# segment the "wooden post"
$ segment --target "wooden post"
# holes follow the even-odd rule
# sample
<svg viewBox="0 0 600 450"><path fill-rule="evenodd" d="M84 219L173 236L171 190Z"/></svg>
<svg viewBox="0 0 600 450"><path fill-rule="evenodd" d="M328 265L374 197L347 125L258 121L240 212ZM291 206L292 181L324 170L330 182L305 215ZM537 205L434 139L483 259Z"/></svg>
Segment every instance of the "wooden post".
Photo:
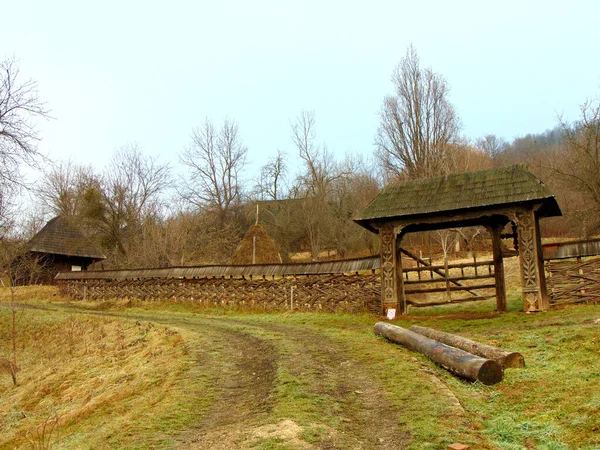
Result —
<svg viewBox="0 0 600 450"><path fill-rule="evenodd" d="M405 312L400 303L400 283L403 289L401 266L400 267L400 276L398 276L398 265L402 263L397 256L397 235L392 224L386 224L379 229L381 244L381 275L382 297L382 313L386 315L388 309L395 308L397 313L402 314Z"/></svg>
<svg viewBox="0 0 600 450"><path fill-rule="evenodd" d="M491 227L492 241L493 251L494 273L496 292L497 311L507 311L505 279L501 243L501 232L504 227L500 224L493 224Z"/></svg>
<svg viewBox="0 0 600 450"><path fill-rule="evenodd" d="M550 303L546 290L541 241L539 233L539 226L535 212L531 209L518 211L516 215L518 228L519 254L521 269L522 293L524 308L524 312L542 311L549 308Z"/></svg>
<svg viewBox="0 0 600 450"><path fill-rule="evenodd" d="M406 314L407 310L407 304L404 283L403 271L402 260L402 252L398 251L398 247L400 246L402 237L400 236L396 236L396 252L397 264L398 294L399 314ZM408 272L407 277L408 279Z"/></svg>
<svg viewBox="0 0 600 450"><path fill-rule="evenodd" d="M576 258L577 266L579 267L578 270L579 275L581 275L581 277L579 280L579 284L584 284L585 282L585 278L583 277L584 273L582 268L581 267L582 262L582 258L583 257L579 256ZM580 293L584 295L586 294L586 290L581 288Z"/></svg>
<svg viewBox="0 0 600 450"><path fill-rule="evenodd" d="M444 273L446 288L446 298L448 302L451 302L451 298L450 285L449 279L450 275L449 276L448 260L447 255L444 255Z"/></svg>

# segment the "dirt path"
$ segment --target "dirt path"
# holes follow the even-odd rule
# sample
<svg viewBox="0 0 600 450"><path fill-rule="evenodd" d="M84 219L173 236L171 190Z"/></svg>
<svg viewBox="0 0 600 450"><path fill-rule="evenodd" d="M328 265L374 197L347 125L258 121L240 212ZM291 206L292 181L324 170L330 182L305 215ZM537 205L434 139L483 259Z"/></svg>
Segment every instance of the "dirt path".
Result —
<svg viewBox="0 0 600 450"><path fill-rule="evenodd" d="M321 444L319 448L386 449L405 449L410 439L409 434L400 428L401 413L393 407L380 382L371 376L364 363L350 356L347 348L315 331L294 327L260 323L249 320L236 322L279 333L290 346L291 351L286 357L294 374L308 382L311 392L327 398L333 410L322 413L336 415L339 422L339 431L331 434L329 441Z"/></svg>
<svg viewBox="0 0 600 450"><path fill-rule="evenodd" d="M178 449L229 449L239 446L245 429L256 424L257 420L268 415L271 408L269 396L274 384L277 360L277 353L272 344L243 332L235 331L222 327L205 324L195 326L186 325L191 330L201 332L210 339L210 352L214 355L208 363L212 365L211 372L217 372L216 381L219 393L210 412L198 429L192 430L184 435Z"/></svg>
<svg viewBox="0 0 600 450"><path fill-rule="evenodd" d="M138 314L103 311L88 311L69 306L64 308L72 312L87 313L147 321L184 328L200 335L205 346L197 361L216 387L211 409L202 421L179 437L177 449L283 448L296 449L402 449L408 446L411 435L399 424L407 420L393 404L382 384L361 359L342 343L326 337L315 328L273 324L251 320L208 318L194 315L179 318L162 316L158 313ZM307 408L300 417L313 417L310 424L297 422L272 411L282 393L277 391L285 381L278 380L278 372L286 373L304 390L300 396L315 399L312 405L299 404L298 408ZM283 445L274 447L255 447L263 439L271 439ZM317 436L306 436L306 432L314 434L317 429Z"/></svg>

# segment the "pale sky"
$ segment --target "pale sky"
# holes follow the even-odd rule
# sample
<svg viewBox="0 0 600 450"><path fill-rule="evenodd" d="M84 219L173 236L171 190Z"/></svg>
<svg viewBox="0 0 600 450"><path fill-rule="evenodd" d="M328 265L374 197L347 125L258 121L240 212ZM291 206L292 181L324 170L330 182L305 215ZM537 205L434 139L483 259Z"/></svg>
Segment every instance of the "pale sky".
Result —
<svg viewBox="0 0 600 450"><path fill-rule="evenodd" d="M255 168L279 150L296 155L290 137L290 123L303 109L315 111L318 139L341 157L346 152L371 155L383 96L392 92L391 72L412 43L425 66L444 76L451 87L450 97L463 123L463 135L473 140L491 132L508 139L555 127L558 114L575 121L580 103L600 94L600 2L596 1L389 1L168 1L20 1L4 2L0 10L2 29L0 57L14 56L20 60L21 76L38 80L40 94L56 119L39 125L41 137L40 149L55 160L68 159L102 168L116 149L129 142L138 142L146 152L176 166L178 153L189 144L192 129L208 118L219 125L226 116L237 122Z"/></svg>

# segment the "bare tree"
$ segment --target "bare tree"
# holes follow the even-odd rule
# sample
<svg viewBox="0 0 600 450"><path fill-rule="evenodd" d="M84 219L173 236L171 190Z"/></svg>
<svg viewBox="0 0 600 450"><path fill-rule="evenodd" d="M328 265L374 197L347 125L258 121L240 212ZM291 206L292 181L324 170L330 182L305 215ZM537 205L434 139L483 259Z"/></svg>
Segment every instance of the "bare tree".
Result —
<svg viewBox="0 0 600 450"><path fill-rule="evenodd" d="M217 212L221 220L224 220L231 208L240 202L241 194L240 176L246 162L247 149L243 144L239 132L238 124L228 119L225 120L220 130L216 130L213 124L207 119L204 124L193 131L191 145L181 153L180 160L189 170L189 178L185 183L182 193L183 197L190 203L202 208L210 209Z"/></svg>
<svg viewBox="0 0 600 450"><path fill-rule="evenodd" d="M37 82L32 80L20 81L18 63L13 59L6 59L0 62L0 183L4 185L22 184L19 168L22 163L34 165L40 156L37 146L39 136L35 128L35 119L49 118L49 112L42 101L38 98Z"/></svg>
<svg viewBox="0 0 600 450"><path fill-rule="evenodd" d="M476 147L480 150L484 152L491 157L493 157L507 150L509 145L506 140L493 134L489 134L481 138L477 139L476 143Z"/></svg>
<svg viewBox="0 0 600 450"><path fill-rule="evenodd" d="M442 161L441 167L443 174L459 173L464 172L487 169L492 168L492 159L488 154L483 151L473 147L464 142L457 142L448 146Z"/></svg>
<svg viewBox="0 0 600 450"><path fill-rule="evenodd" d="M96 175L91 166L84 166L78 165L70 161L66 161L53 165L44 174L36 191L37 196L45 209L50 211L56 215L77 216L81 215L86 191L94 187L98 188L100 183L100 176Z"/></svg>
<svg viewBox="0 0 600 450"><path fill-rule="evenodd" d="M458 117L448 98L449 88L445 79L428 68L422 70L416 50L411 45L405 56L394 70L392 77L395 93L385 98L380 114L380 125L376 137L377 155L384 169L395 176L404 176L412 179L428 177L443 174L443 162L447 149L457 138L460 126Z"/></svg>
<svg viewBox="0 0 600 450"><path fill-rule="evenodd" d="M143 154L140 147L136 144L129 144L115 154L104 176L97 185L89 186L84 195L83 219L99 234L104 247L109 249L116 249L120 255L119 259L127 255L128 243L133 244L143 222L150 217L157 215L161 208L161 196L171 184L170 168L168 164L159 163L157 159Z"/></svg>
<svg viewBox="0 0 600 450"><path fill-rule="evenodd" d="M599 223L597 218L600 211L600 100L595 102L587 101L581 107L581 113L580 120L572 125L560 118L560 124L563 130L564 144L562 151L558 158L551 161L551 173L558 177L561 181L580 192L586 199L588 213L592 212L594 214L586 214L586 221L591 219L590 227L587 231L594 231L598 229Z"/></svg>
<svg viewBox="0 0 600 450"><path fill-rule="evenodd" d="M352 167L338 164L327 148L316 143L315 116L314 112L302 111L296 122L292 123L292 138L298 150L299 155L304 164L304 170L298 178L296 189L302 199L302 206L304 214L306 230L311 248L311 256L313 260L317 258L323 244L322 240L325 235L326 219L332 214L330 202L336 180L340 179L352 173Z"/></svg>
<svg viewBox="0 0 600 450"><path fill-rule="evenodd" d="M278 149L277 156L269 159L266 164L261 167L260 174L260 178L257 180L255 188L255 193L258 198L262 200L278 200L285 196L285 188L287 169L285 162L286 155L279 150Z"/></svg>

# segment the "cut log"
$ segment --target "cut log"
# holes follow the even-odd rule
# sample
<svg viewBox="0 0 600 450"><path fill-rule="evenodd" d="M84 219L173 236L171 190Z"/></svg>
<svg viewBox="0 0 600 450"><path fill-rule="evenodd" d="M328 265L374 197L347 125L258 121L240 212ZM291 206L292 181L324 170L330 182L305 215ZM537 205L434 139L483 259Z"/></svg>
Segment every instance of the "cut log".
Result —
<svg viewBox="0 0 600 450"><path fill-rule="evenodd" d="M427 337L443 343L463 350L475 355L490 359L496 361L504 368L521 368L525 367L524 358L520 353L507 351L496 347L484 344L453 334L444 332L430 328L413 325L409 329L415 332Z"/></svg>
<svg viewBox="0 0 600 450"><path fill-rule="evenodd" d="M420 352L436 363L455 374L470 381L479 381L487 385L495 384L501 381L503 377L503 367L495 361L475 356L462 350L446 345L410 330L383 322L378 322L375 326L375 334L382 336L393 342L398 343L414 351Z"/></svg>

